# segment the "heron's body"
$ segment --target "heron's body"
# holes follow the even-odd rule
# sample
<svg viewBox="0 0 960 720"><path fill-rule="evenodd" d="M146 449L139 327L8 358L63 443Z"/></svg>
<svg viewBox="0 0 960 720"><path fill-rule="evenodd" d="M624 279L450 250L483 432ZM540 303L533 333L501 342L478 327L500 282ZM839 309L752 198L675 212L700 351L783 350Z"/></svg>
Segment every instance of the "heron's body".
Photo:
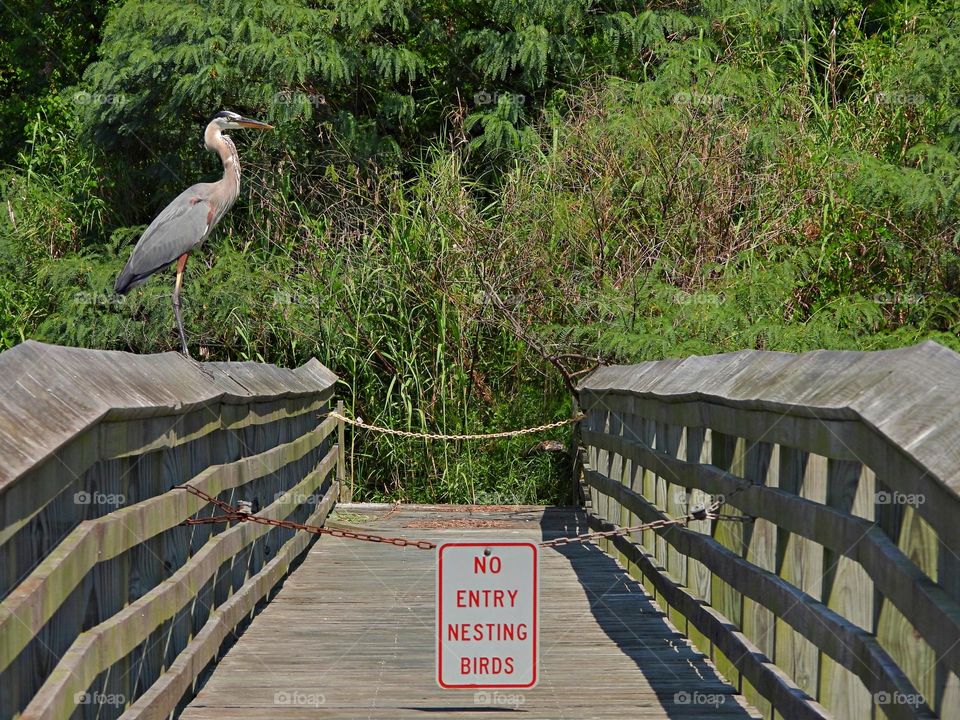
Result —
<svg viewBox="0 0 960 720"><path fill-rule="evenodd" d="M149 276L169 266L182 255L200 246L208 236L214 224L215 211L205 199L214 183L202 183L193 186L182 193L158 215L141 237L123 270L116 280L115 289L118 293L124 293L146 281ZM151 241L161 231L164 242Z"/></svg>
<svg viewBox="0 0 960 720"><path fill-rule="evenodd" d="M179 309L179 291L188 254L206 240L212 230L237 199L240 187L240 166L235 144L222 130L244 127L270 129L269 125L245 118L231 112L220 112L207 125L204 135L206 147L219 155L224 169L223 177L219 181L193 185L178 196L158 215L143 233L115 284L116 293L125 293L145 281L152 275L178 260L177 277L173 297L173 303L184 354L188 352Z"/></svg>

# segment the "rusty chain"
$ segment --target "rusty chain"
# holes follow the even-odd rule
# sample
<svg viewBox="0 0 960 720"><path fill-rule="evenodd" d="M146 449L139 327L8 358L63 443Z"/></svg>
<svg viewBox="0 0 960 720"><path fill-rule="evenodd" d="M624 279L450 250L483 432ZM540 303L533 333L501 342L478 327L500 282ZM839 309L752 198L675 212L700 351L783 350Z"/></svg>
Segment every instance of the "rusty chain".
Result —
<svg viewBox="0 0 960 720"><path fill-rule="evenodd" d="M191 485L180 485L173 488L185 490L222 510L224 514L201 518L191 518L184 521L183 525L193 525L245 521L341 538L428 550L436 549L437 544L430 541L385 536L306 524L285 520L277 520L256 515L244 508L235 507ZM654 530L674 525L689 525L690 521L705 520L720 520L749 521L753 519L749 516L720 515L717 511L731 496L751 486L745 485L736 489L728 496L721 496L707 508L693 508L687 515L671 518L663 518L636 526L620 527L605 531L596 531L569 537L562 537L540 542L539 547L555 547L649 530Z"/></svg>
<svg viewBox="0 0 960 720"><path fill-rule="evenodd" d="M542 432L578 422L586 418L585 414L538 426L514 430L502 431L490 433L466 434L443 434L407 431L390 428L366 423L361 417L351 418L336 411L326 412L326 417L337 419L351 425L375 432L401 437L428 440L438 440L455 441L491 439L513 437Z"/></svg>
<svg viewBox="0 0 960 720"><path fill-rule="evenodd" d="M429 541L408 539L400 537L389 537L301 523L288 520L277 520L259 516L228 504L191 485L178 485L173 489L183 489L223 510L225 514L203 518L188 519L182 524L193 525L237 521L245 521L296 530L301 530L319 535L327 535L349 539L400 546L408 546L427 550L436 549L436 544Z"/></svg>
<svg viewBox="0 0 960 720"><path fill-rule="evenodd" d="M640 525L625 527L619 527L605 531L596 531L571 537L561 537L539 543L540 547L555 547L573 543L581 543L591 540L630 534L646 530L654 530L675 525L681 525L688 526L690 521L705 520L725 520L745 522L753 520L751 516L739 516L718 514L718 510L732 496L751 486L743 485L732 492L727 496L721 496L706 508L694 508L685 515L672 518L663 518Z"/></svg>

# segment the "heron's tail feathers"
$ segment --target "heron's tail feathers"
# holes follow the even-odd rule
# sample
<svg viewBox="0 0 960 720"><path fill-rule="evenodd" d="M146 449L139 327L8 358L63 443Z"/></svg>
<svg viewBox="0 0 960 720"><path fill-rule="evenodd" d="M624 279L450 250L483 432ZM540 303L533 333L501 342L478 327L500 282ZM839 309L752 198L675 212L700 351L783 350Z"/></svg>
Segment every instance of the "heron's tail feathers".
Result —
<svg viewBox="0 0 960 720"><path fill-rule="evenodd" d="M124 269L116 279L114 287L115 292L119 294L124 294L134 287L135 283L131 273L128 272L128 268L126 266Z"/></svg>
<svg viewBox="0 0 960 720"><path fill-rule="evenodd" d="M114 287L116 294L125 294L134 288L144 283L153 272L142 274L138 274L131 271L129 264L123 270L117 278Z"/></svg>
<svg viewBox="0 0 960 720"><path fill-rule="evenodd" d="M170 266L175 259L168 261L164 259L160 262L143 262L144 258L138 256L136 247L124 268L116 280L114 288L116 293L123 294L142 284L152 275Z"/></svg>

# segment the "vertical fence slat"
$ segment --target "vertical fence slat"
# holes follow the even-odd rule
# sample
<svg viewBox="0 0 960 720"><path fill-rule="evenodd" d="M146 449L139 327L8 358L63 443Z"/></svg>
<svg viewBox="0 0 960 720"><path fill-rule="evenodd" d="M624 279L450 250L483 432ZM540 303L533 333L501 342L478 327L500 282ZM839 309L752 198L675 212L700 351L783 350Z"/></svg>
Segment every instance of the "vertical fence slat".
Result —
<svg viewBox="0 0 960 720"><path fill-rule="evenodd" d="M178 355L146 356L50 346L30 341L0 355L0 374L5 375L19 364L29 367L25 382L0 398L0 417L22 421L0 423L0 448L19 447L15 459L0 466L0 563L16 571L15 584L0 591L0 720L23 714L58 677L90 677L86 701L76 709L73 696L52 696L44 717L87 717L112 720L170 666L210 617L210 611L259 574L269 541L242 546L208 581L187 589L195 595L149 631L149 636L109 666L79 675L63 672L82 640L112 632L110 622L138 599L173 586L163 583L225 530L219 525L181 526L174 516L192 506L180 504L186 494L170 488L214 472L226 488L255 477L255 472L237 473L235 463L268 462L267 453L294 441L311 440L322 422L318 412L328 403L336 377L314 360L296 371L253 363L197 364ZM274 477L252 481L247 496L231 491L222 496L231 503L244 496L260 505L278 490L293 487L313 466L296 460L280 467ZM6 631L15 622L18 632Z"/></svg>
<svg viewBox="0 0 960 720"><path fill-rule="evenodd" d="M640 558L646 589L680 587L705 600L811 696L840 718L929 718L931 708L942 717L960 718L960 677L957 673L960 642L960 536L959 429L954 398L960 389L960 355L929 342L912 348L883 352L745 353L600 369L581 384L581 402L588 413L601 397L605 412L621 413L626 425L610 441L588 432L585 456L623 455L623 466L592 465L599 475L588 475L595 513L621 525L636 523L633 507L649 516L680 516L688 506L711 500L697 483L729 492L735 480L755 486L738 503L759 517L736 523L740 510L728 504L721 509L732 519L690 522L687 530L644 531L628 539L642 547L647 556L625 552L623 541L615 544L618 556ZM738 671L738 658L727 658L702 633L658 596L676 625L715 659L718 668L767 717L778 717L767 688L754 688ZM797 606L781 601L770 608L743 575L749 569L771 573L805 593ZM701 562L680 552L705 553L702 545L688 541L690 531L709 535L748 564L711 559L712 575ZM814 608L826 624L836 621L864 656L851 655L849 647L804 626ZM715 466L701 475L657 460L657 455L700 467ZM670 440L671 429L680 427L682 447ZM893 543L888 543L868 523L874 520ZM622 440L632 435L633 449L623 450ZM669 467L684 474L682 483L670 475ZM909 695L889 698L877 688ZM916 595L903 591L915 583ZM891 598L875 591L876 582Z"/></svg>

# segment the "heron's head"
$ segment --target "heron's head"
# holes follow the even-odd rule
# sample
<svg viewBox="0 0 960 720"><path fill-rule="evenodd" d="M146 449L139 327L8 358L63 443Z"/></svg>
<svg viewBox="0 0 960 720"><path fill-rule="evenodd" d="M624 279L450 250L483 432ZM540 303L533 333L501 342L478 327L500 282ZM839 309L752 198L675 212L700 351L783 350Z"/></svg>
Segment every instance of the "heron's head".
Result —
<svg viewBox="0 0 960 720"><path fill-rule="evenodd" d="M218 113L212 117L210 124L222 131L236 129L250 128L264 130L274 129L272 125L252 119L244 117L234 112L225 110Z"/></svg>

